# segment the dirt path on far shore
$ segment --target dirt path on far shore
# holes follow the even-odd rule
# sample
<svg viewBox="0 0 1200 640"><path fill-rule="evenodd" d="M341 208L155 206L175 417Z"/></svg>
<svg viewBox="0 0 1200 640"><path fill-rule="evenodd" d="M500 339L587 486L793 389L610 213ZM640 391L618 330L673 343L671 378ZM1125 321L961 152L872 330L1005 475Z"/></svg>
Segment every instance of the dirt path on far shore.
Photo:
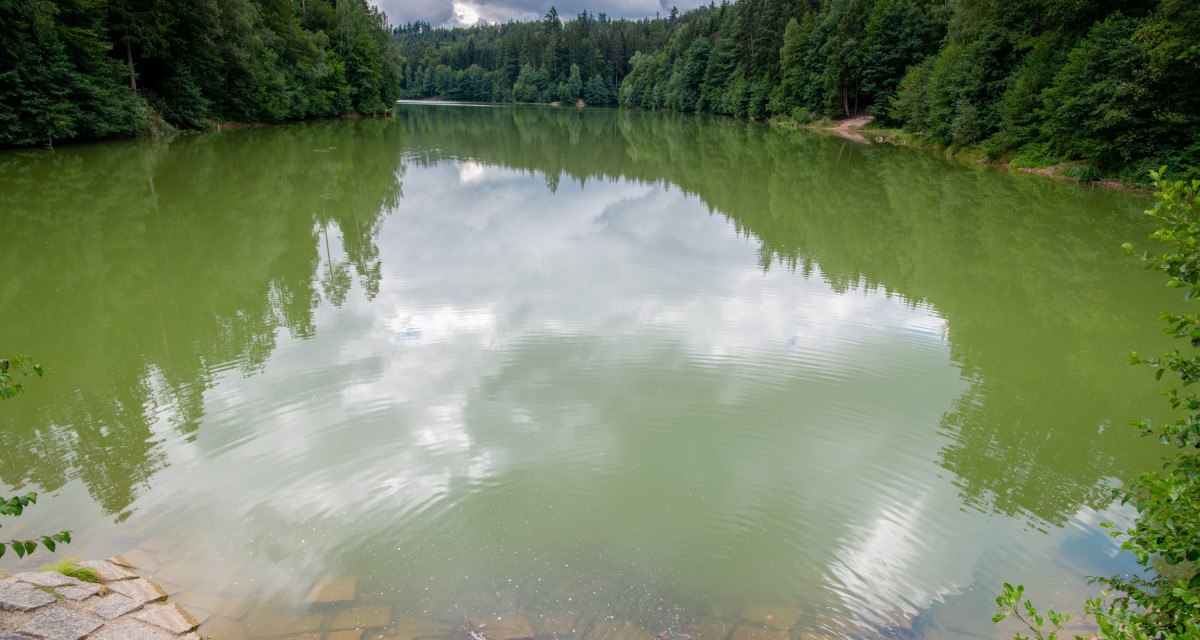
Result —
<svg viewBox="0 0 1200 640"><path fill-rule="evenodd" d="M865 114L833 122L827 126L819 126L818 128L831 131L842 137L858 142L866 142L870 141L856 130L867 125L874 120L873 116Z"/></svg>
<svg viewBox="0 0 1200 640"><path fill-rule="evenodd" d="M843 120L837 121L829 128L834 131L845 134L850 133L854 129L862 128L874 120L874 116L863 114Z"/></svg>

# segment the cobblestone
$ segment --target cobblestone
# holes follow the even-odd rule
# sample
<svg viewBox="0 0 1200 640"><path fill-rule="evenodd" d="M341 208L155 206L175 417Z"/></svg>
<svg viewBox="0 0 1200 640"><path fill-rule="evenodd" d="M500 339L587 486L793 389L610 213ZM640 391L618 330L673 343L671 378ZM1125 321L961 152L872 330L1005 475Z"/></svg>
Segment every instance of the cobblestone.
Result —
<svg viewBox="0 0 1200 640"><path fill-rule="evenodd" d="M47 571L42 572L27 572L16 574L13 578L17 580L41 587L58 587L77 582L77 580L69 577L57 572Z"/></svg>
<svg viewBox="0 0 1200 640"><path fill-rule="evenodd" d="M104 584L89 583L55 572L28 572L10 576L0 574L0 627L0 640L203 640L196 628L202 619L178 603L156 603L167 599L167 593L161 586L109 561L89 561L78 565L96 571ZM312 630L320 629L320 618L316 617Z"/></svg>
<svg viewBox="0 0 1200 640"><path fill-rule="evenodd" d="M37 616L21 627L16 631L47 640L78 640L103 625L103 621L85 613L59 606L48 607Z"/></svg>
<svg viewBox="0 0 1200 640"><path fill-rule="evenodd" d="M90 605L90 611L110 620L115 619L123 615L139 608L140 604L133 600L120 594L111 593L106 596L96 601Z"/></svg>
<svg viewBox="0 0 1200 640"><path fill-rule="evenodd" d="M55 592L67 599L75 601L81 601L98 594L102 588L101 585L81 582L80 583L67 585L56 588Z"/></svg>
<svg viewBox="0 0 1200 640"><path fill-rule="evenodd" d="M134 618L167 630L175 634L181 634L193 630L198 626L198 622L192 615L176 603L169 604L154 604L148 605L133 615Z"/></svg>
<svg viewBox="0 0 1200 640"><path fill-rule="evenodd" d="M160 628L151 626L132 619L124 619L91 636L88 640L175 640L178 636Z"/></svg>
<svg viewBox="0 0 1200 640"><path fill-rule="evenodd" d="M54 596L25 583L12 582L5 584L0 584L0 610L13 611L29 611L56 601Z"/></svg>
<svg viewBox="0 0 1200 640"><path fill-rule="evenodd" d="M143 578L136 578L132 580L115 582L108 585L111 591L127 597L141 604L151 602L165 598L167 594L157 585Z"/></svg>

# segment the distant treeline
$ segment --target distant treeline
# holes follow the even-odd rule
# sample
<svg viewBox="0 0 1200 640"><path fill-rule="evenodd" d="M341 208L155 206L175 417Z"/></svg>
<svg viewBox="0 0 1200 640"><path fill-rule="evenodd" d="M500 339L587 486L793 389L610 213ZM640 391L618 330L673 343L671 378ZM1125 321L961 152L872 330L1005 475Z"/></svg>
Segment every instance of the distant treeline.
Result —
<svg viewBox="0 0 1200 640"><path fill-rule="evenodd" d="M170 126L201 129L216 121L265 122L353 113L377 113L391 108L400 89L401 59L384 15L364 0L0 0L0 145L29 145L150 132Z"/></svg>
<svg viewBox="0 0 1200 640"><path fill-rule="evenodd" d="M870 112L883 124L901 127L944 147L973 149L989 158L1036 166L1072 160L1081 179L1112 175L1144 181L1147 169L1166 163L1181 173L1200 176L1200 2L1185 0L742 0L652 19L629 21L584 13L564 23L553 9L540 21L450 29L415 23L394 30L403 55L403 95L485 101L570 102L725 114L756 119L777 118L805 121Z"/></svg>
<svg viewBox="0 0 1200 640"><path fill-rule="evenodd" d="M593 15L585 11L572 20L563 21L553 6L543 20L451 29L433 28L427 23L409 23L394 29L404 59L403 92L406 98L440 97L457 100L507 102L574 102L580 98L593 105L616 105L621 81L629 74L635 53L661 49L684 22L709 13L708 9L693 11L681 17L675 9L669 17L637 20L613 19L602 13Z"/></svg>

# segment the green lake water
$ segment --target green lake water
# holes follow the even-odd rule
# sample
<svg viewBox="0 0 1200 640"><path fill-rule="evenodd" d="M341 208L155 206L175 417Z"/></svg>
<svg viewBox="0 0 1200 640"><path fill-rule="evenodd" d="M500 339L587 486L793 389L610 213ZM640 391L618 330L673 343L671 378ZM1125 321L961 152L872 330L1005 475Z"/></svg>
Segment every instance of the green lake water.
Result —
<svg viewBox="0 0 1200 640"><path fill-rule="evenodd" d="M336 121L0 154L0 352L33 354L48 371L0 409L0 490L42 492L28 516L3 522L6 537L73 529L69 553L90 558L126 553L181 600L212 612L216 622L287 633L291 616L334 616L346 605L308 606L304 597L319 577L356 576L357 602L392 612L377 637L401 637L408 614L453 628L464 615L516 614L537 621L572 619L560 636L616 640L615 625L699 640L779 640L761 629L765 610L795 638L854 637L948 638L1004 636L989 620L1001 582L1023 582L1035 600L1074 611L1091 591L1084 577L1133 567L1095 524L1131 515L1108 504L1109 487L1155 465L1162 451L1126 426L1128 419L1164 415L1150 372L1125 365L1127 353L1164 347L1156 313L1183 304L1118 249L1122 241L1146 242L1149 199L955 162L926 152L724 119L602 110L401 104L393 119ZM31 566L5 556L0 571Z"/></svg>

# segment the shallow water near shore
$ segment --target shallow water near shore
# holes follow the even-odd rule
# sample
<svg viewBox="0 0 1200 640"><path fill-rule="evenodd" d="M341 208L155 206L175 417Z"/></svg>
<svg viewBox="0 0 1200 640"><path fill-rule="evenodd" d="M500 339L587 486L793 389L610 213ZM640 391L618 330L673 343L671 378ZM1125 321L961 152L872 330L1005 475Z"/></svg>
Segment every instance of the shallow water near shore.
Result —
<svg viewBox="0 0 1200 640"><path fill-rule="evenodd" d="M463 616L524 618L539 636L623 640L661 632L705 640L840 637L1004 637L989 621L1001 582L1022 582L1037 601L1072 611L1092 592L1084 577L1132 569L1096 523L1130 516L1109 506L1109 487L1152 467L1162 452L1125 423L1165 413L1151 375L1125 364L1127 352L1162 349L1156 313L1183 304L1118 250L1122 241L1145 242L1149 199L949 161L923 152L717 118L602 110L401 104L394 119L332 121L0 155L0 209L3 213L0 350L34 355L48 371L0 409L0 490L41 492L37 507L5 525L5 536L73 529L69 553L95 559L120 554L225 629L276 637L333 630L339 615L368 606L377 637L460 636ZM313 583L335 575L355 578L352 602L309 603ZM29 566L5 557L0 571Z"/></svg>

